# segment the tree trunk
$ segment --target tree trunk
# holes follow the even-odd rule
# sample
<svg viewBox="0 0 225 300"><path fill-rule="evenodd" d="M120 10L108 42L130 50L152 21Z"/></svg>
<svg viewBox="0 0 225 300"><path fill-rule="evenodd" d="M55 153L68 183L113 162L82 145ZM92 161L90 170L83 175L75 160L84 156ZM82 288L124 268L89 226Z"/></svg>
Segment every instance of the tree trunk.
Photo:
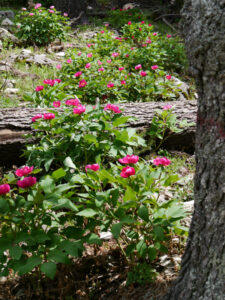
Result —
<svg viewBox="0 0 225 300"><path fill-rule="evenodd" d="M20 155L25 145L25 140L22 134L31 132L31 118L38 113L45 113L45 109L38 108L16 107L18 108L4 109L0 110L0 165L9 166L16 163L17 164L23 163L25 161L20 159ZM195 123L192 126L183 128L182 132L170 136L164 145L165 148L169 149L187 151L185 152L193 153L195 132L196 110L197 111L196 101L187 101L183 102L176 101L169 103L174 106L174 110L173 110L177 117L178 123L183 120L186 120L190 123ZM156 109L160 109L166 104L161 102L148 102L144 103L129 103L119 104L120 108L124 108L123 113L125 115L133 116L137 118L130 123L130 127L135 127L138 131L142 131L149 127L150 125Z"/></svg>
<svg viewBox="0 0 225 300"><path fill-rule="evenodd" d="M54 4L57 10L62 12L63 13L68 13L69 17L72 18L76 18L79 16L80 16L79 20L76 20L80 23L87 23L88 21L86 14L86 4L84 0L54 0Z"/></svg>
<svg viewBox="0 0 225 300"><path fill-rule="evenodd" d="M196 79L199 98L196 137L196 159L197 167L195 179L195 208L186 249L183 257L179 276L171 290L161 299L168 300L225 300L225 242L224 238L225 226L224 220L225 212L225 92L225 0L186 0L183 10L184 22L183 26L187 51L189 58L191 70Z"/></svg>

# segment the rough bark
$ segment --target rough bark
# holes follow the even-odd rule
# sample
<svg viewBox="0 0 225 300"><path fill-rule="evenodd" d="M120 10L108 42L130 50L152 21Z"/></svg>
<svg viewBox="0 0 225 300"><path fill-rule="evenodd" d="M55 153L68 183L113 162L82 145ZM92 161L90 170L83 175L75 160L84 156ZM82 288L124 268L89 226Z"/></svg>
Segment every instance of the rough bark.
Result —
<svg viewBox="0 0 225 300"><path fill-rule="evenodd" d="M225 133L225 19L225 0L186 0L183 12L184 21L183 25L186 47L189 58L191 70L196 79L199 98L196 137L196 146L195 150L197 167L195 179L195 208L186 249L183 257L179 276L172 289L163 299L168 300L223 300L225 296L225 242L224 238L225 226L224 220L225 214Z"/></svg>
<svg viewBox="0 0 225 300"><path fill-rule="evenodd" d="M38 113L42 113L46 111L43 109L21 107L17 108L5 109L0 110L0 165L6 164L13 165L11 164L21 162L18 159L25 142L23 135L31 131L31 117ZM119 104L120 107L124 109L123 114L136 117L137 118L129 125L140 130L148 128L155 113L155 110L163 107L166 103L153 102L145 103L133 103ZM164 146L168 149L182 150L189 152L193 152L194 147L195 125L184 128L181 133L172 135L167 141ZM186 120L190 123L195 123L197 106L195 101L187 101L183 102L170 102L174 107L174 111L177 116L178 123L182 120Z"/></svg>

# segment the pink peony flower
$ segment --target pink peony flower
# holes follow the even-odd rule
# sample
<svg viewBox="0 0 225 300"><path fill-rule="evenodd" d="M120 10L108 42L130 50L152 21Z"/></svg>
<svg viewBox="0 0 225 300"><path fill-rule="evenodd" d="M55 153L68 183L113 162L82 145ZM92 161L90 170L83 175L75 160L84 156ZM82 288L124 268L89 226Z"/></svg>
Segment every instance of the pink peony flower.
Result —
<svg viewBox="0 0 225 300"><path fill-rule="evenodd" d="M76 54L79 56L81 56L82 52L80 51Z"/></svg>
<svg viewBox="0 0 225 300"><path fill-rule="evenodd" d="M55 114L53 113L44 113L43 116L45 120L55 119L53 118L55 118Z"/></svg>
<svg viewBox="0 0 225 300"><path fill-rule="evenodd" d="M129 57L129 54L126 54L125 57Z"/></svg>
<svg viewBox="0 0 225 300"><path fill-rule="evenodd" d="M39 13L43 12L41 11L43 10L39 10Z"/></svg>
<svg viewBox="0 0 225 300"><path fill-rule="evenodd" d="M164 157L160 158L161 157L157 157L157 158L153 160L153 164L157 166L160 165L167 166L171 164L171 162L168 158Z"/></svg>
<svg viewBox="0 0 225 300"><path fill-rule="evenodd" d="M79 88L82 88L86 86L87 84L86 79L85 81L84 79L80 81L79 84Z"/></svg>
<svg viewBox="0 0 225 300"><path fill-rule="evenodd" d="M140 64L139 64L135 66L135 70L139 70L142 69L142 65Z"/></svg>
<svg viewBox="0 0 225 300"><path fill-rule="evenodd" d="M146 47L148 45L146 44L142 44L142 47Z"/></svg>
<svg viewBox="0 0 225 300"><path fill-rule="evenodd" d="M156 65L154 65L150 67L152 68L150 69L154 70L158 69L158 66Z"/></svg>
<svg viewBox="0 0 225 300"><path fill-rule="evenodd" d="M65 101L65 104L69 106L76 106L80 105L80 102L78 98L74 98L76 99L70 99Z"/></svg>
<svg viewBox="0 0 225 300"><path fill-rule="evenodd" d="M142 31L142 28L139 28L139 31Z"/></svg>
<svg viewBox="0 0 225 300"><path fill-rule="evenodd" d="M141 24L145 24L145 21L141 21Z"/></svg>
<svg viewBox="0 0 225 300"><path fill-rule="evenodd" d="M147 72L143 71L141 71L140 74L143 78L144 77L147 75Z"/></svg>
<svg viewBox="0 0 225 300"><path fill-rule="evenodd" d="M101 34L105 33L104 32L104 30L100 31Z"/></svg>
<svg viewBox="0 0 225 300"><path fill-rule="evenodd" d="M112 61L113 60L109 59L108 58L107 63L111 63Z"/></svg>
<svg viewBox="0 0 225 300"><path fill-rule="evenodd" d="M42 118L42 114L38 114L33 117L32 118L32 122L34 122L38 119Z"/></svg>
<svg viewBox="0 0 225 300"><path fill-rule="evenodd" d="M52 4L52 6L50 6L50 9L54 9L55 8Z"/></svg>
<svg viewBox="0 0 225 300"><path fill-rule="evenodd" d="M21 10L26 11L27 9L26 8L22 8Z"/></svg>
<svg viewBox="0 0 225 300"><path fill-rule="evenodd" d="M90 58L94 55L92 53L88 53L87 56L89 58Z"/></svg>
<svg viewBox="0 0 225 300"><path fill-rule="evenodd" d="M34 8L37 9L43 5L41 3L37 3Z"/></svg>
<svg viewBox="0 0 225 300"><path fill-rule="evenodd" d="M127 178L133 175L135 175L135 169L132 167L126 166L128 167L125 167L123 168L121 173L120 176L124 178Z"/></svg>
<svg viewBox="0 0 225 300"><path fill-rule="evenodd" d="M166 75L166 79L169 80L173 77L170 75Z"/></svg>
<svg viewBox="0 0 225 300"><path fill-rule="evenodd" d="M72 59L71 58L67 60L68 65L69 64L72 63Z"/></svg>
<svg viewBox="0 0 225 300"><path fill-rule="evenodd" d="M172 105L169 104L165 104L167 105L163 106L163 110L168 110L172 108Z"/></svg>
<svg viewBox="0 0 225 300"><path fill-rule="evenodd" d="M129 20L128 25L131 25L133 23L130 21Z"/></svg>
<svg viewBox="0 0 225 300"><path fill-rule="evenodd" d="M29 13L29 16L33 16L35 14L33 13Z"/></svg>
<svg viewBox="0 0 225 300"><path fill-rule="evenodd" d="M50 79L46 79L42 82L45 84L47 84L51 86L54 86L55 83L59 81L57 80Z"/></svg>
<svg viewBox="0 0 225 300"><path fill-rule="evenodd" d="M64 15L63 13L64 17L68 17L68 13L64 13Z"/></svg>
<svg viewBox="0 0 225 300"><path fill-rule="evenodd" d="M114 112L115 113L121 113L121 112L118 106L117 106L113 104L109 104L111 103L107 104L104 108L104 110L110 110Z"/></svg>
<svg viewBox="0 0 225 300"><path fill-rule="evenodd" d="M10 191L10 187L9 184L4 184L0 185L0 195L2 195L6 194Z"/></svg>
<svg viewBox="0 0 225 300"><path fill-rule="evenodd" d="M35 88L36 92L38 92L44 89L44 86L38 86Z"/></svg>
<svg viewBox="0 0 225 300"><path fill-rule="evenodd" d="M153 36L157 36L157 32L155 32L154 31Z"/></svg>
<svg viewBox="0 0 225 300"><path fill-rule="evenodd" d="M37 180L36 177L28 176L30 177L27 177L22 180L17 182L17 185L21 188L25 188L30 187L36 184Z"/></svg>
<svg viewBox="0 0 225 300"><path fill-rule="evenodd" d="M102 65L103 63L102 62L98 60L98 65Z"/></svg>
<svg viewBox="0 0 225 300"><path fill-rule="evenodd" d="M152 42L149 38L146 42L147 44L151 44Z"/></svg>
<svg viewBox="0 0 225 300"><path fill-rule="evenodd" d="M153 26L151 25L153 24L148 24L149 27Z"/></svg>
<svg viewBox="0 0 225 300"><path fill-rule="evenodd" d="M171 38L173 36L171 34L167 34L167 38Z"/></svg>
<svg viewBox="0 0 225 300"><path fill-rule="evenodd" d="M114 83L110 82L107 84L108 89L109 88L113 88L114 87Z"/></svg>
<svg viewBox="0 0 225 300"><path fill-rule="evenodd" d="M101 72L105 70L104 67L102 67L98 69L98 72Z"/></svg>
<svg viewBox="0 0 225 300"><path fill-rule="evenodd" d="M15 174L19 177L25 176L29 174L33 171L34 167L35 166L28 167L30 166L24 166L23 168L19 169L16 170Z"/></svg>
<svg viewBox="0 0 225 300"><path fill-rule="evenodd" d="M128 155L123 158L118 160L121 164L136 164L139 160L139 156L133 155Z"/></svg>
<svg viewBox="0 0 225 300"><path fill-rule="evenodd" d="M107 23L104 25L107 27L109 27L109 24Z"/></svg>
<svg viewBox="0 0 225 300"><path fill-rule="evenodd" d="M85 171L87 172L88 169L90 169L94 171L98 171L100 167L99 164L91 164L93 165L89 164L85 166Z"/></svg>
<svg viewBox="0 0 225 300"><path fill-rule="evenodd" d="M125 80L121 80L121 84L124 85L126 84L126 81Z"/></svg>
<svg viewBox="0 0 225 300"><path fill-rule="evenodd" d="M53 80L55 85L56 82L59 83L61 82L61 79L57 79Z"/></svg>
<svg viewBox="0 0 225 300"><path fill-rule="evenodd" d="M83 72L79 71L73 75L77 78L81 76L83 74L81 73Z"/></svg>
<svg viewBox="0 0 225 300"><path fill-rule="evenodd" d="M63 65L60 64L56 65L57 70L58 69L61 69L63 67L61 66Z"/></svg>
<svg viewBox="0 0 225 300"><path fill-rule="evenodd" d="M56 108L61 106L61 102L59 101L54 101L53 104L54 107Z"/></svg>
<svg viewBox="0 0 225 300"><path fill-rule="evenodd" d="M54 10L49 9L48 12L53 14L54 12Z"/></svg>
<svg viewBox="0 0 225 300"><path fill-rule="evenodd" d="M118 57L119 55L119 53L117 52L113 52L112 55L112 57Z"/></svg>
<svg viewBox="0 0 225 300"><path fill-rule="evenodd" d="M76 114L80 115L86 111L86 107L81 105L78 105L78 107L73 109L73 113Z"/></svg>
<svg viewBox="0 0 225 300"><path fill-rule="evenodd" d="M134 50L134 47L131 47L131 50Z"/></svg>
<svg viewBox="0 0 225 300"><path fill-rule="evenodd" d="M87 63L85 67L87 69L91 67L91 63Z"/></svg>
<svg viewBox="0 0 225 300"><path fill-rule="evenodd" d="M118 69L119 71L123 71L124 69L124 67L119 67Z"/></svg>

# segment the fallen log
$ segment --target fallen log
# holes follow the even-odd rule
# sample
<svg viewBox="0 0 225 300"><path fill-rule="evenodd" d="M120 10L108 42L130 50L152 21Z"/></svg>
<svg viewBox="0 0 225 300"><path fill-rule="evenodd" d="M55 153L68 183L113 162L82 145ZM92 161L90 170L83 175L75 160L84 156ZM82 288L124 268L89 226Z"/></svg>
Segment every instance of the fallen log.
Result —
<svg viewBox="0 0 225 300"><path fill-rule="evenodd" d="M38 113L43 113L47 111L46 109L26 107L23 107L19 107L0 110L0 166L11 166L14 164L21 164L25 162L23 158L20 157L26 141L23 134L32 132L31 125L31 118ZM136 117L137 118L128 125L134 127L139 131L146 130L150 125L156 109L161 109L166 103L158 102L148 102L144 103L130 103L118 104L123 110L123 114ZM163 145L167 149L185 151L192 154L194 151L195 125L187 127L183 128L182 132L170 136ZM173 110L176 114L178 123L183 120L187 120L187 122L194 123L196 122L197 105L197 101L189 101L181 102L176 101L168 103L174 107Z"/></svg>

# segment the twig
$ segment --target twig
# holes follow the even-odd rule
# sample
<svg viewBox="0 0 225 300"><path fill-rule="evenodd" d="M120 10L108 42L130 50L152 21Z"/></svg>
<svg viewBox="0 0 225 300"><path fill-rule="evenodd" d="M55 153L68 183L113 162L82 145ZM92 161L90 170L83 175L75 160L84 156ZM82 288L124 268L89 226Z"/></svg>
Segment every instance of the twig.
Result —
<svg viewBox="0 0 225 300"><path fill-rule="evenodd" d="M165 23L172 29L176 32L177 32L177 31L174 26L169 23L165 18L162 18L162 19L164 22Z"/></svg>
<svg viewBox="0 0 225 300"><path fill-rule="evenodd" d="M165 14L163 15L162 15L154 19L154 21L158 20L158 19L170 16L181 16L181 14Z"/></svg>

